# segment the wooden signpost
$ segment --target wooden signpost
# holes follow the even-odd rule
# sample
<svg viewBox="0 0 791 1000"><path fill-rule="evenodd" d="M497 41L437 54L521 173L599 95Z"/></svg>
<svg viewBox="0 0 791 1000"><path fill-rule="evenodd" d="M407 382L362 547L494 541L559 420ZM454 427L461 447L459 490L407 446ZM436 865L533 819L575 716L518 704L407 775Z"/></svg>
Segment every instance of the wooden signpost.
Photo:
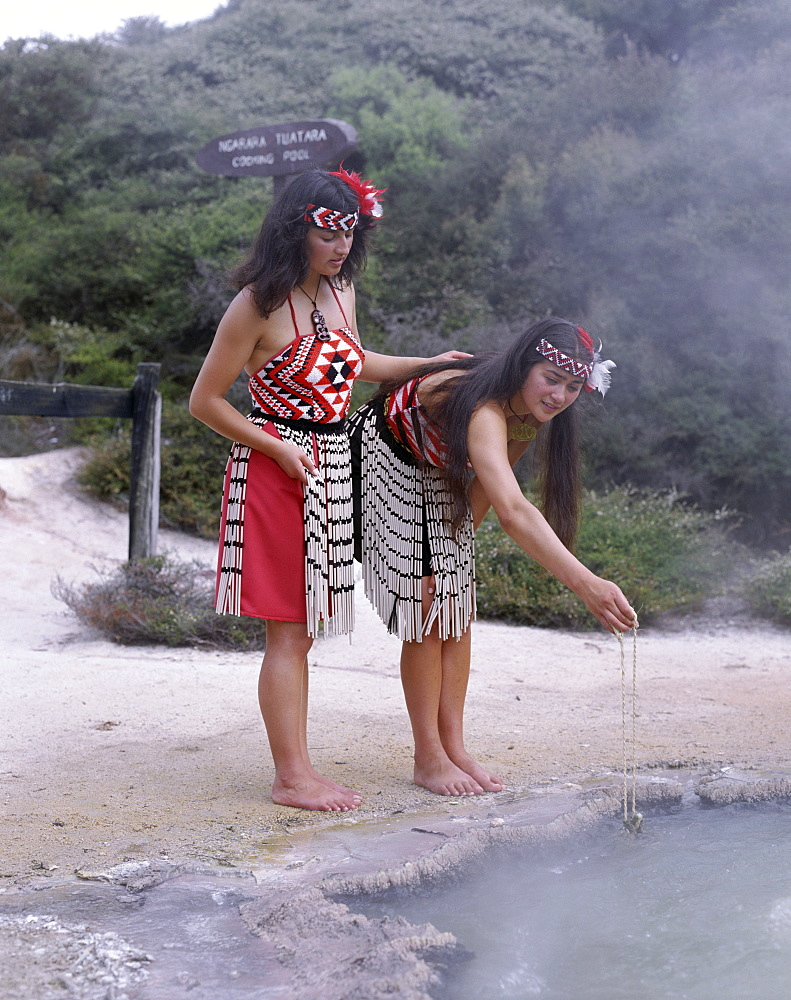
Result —
<svg viewBox="0 0 791 1000"><path fill-rule="evenodd" d="M242 177L253 176L273 176L276 194L287 182L289 177L313 167L337 166L357 148L358 133L354 127L343 121L325 118L321 119L263 126L231 133L213 139L196 153L196 162L204 171L224 176Z"/></svg>

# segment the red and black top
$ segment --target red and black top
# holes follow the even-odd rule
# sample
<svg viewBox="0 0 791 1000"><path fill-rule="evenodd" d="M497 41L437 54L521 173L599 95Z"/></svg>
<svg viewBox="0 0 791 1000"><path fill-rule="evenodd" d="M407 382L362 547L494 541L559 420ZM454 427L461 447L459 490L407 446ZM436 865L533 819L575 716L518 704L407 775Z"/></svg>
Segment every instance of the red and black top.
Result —
<svg viewBox="0 0 791 1000"><path fill-rule="evenodd" d="M255 405L268 415L290 420L305 420L318 423L333 423L343 420L348 411L353 383L360 374L364 359L364 352L349 325L329 331L329 340L322 341L312 331L300 336L290 295L288 301L296 334L295 338L281 351L263 365L249 380L249 389ZM332 289L345 321L348 322L336 291Z"/></svg>

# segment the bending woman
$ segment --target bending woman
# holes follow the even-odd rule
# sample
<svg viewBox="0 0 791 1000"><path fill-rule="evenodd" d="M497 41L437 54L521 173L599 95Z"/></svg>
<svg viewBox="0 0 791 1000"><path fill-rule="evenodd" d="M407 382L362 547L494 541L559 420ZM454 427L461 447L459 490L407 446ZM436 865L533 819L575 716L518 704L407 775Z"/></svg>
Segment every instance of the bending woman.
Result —
<svg viewBox="0 0 791 1000"><path fill-rule="evenodd" d="M366 262L366 236L380 213L377 190L352 173L312 170L297 176L274 202L246 258L231 277L239 290L223 317L190 396L190 413L233 442L224 482L216 611L267 620L266 648L259 679L259 701L275 766L272 798L277 803L311 809L343 811L357 807L362 797L314 770L307 747L308 652L322 621L325 632L346 633L353 628L352 514L349 447L343 424L355 378L377 382L402 376L426 359L389 357L362 351L357 330L353 278ZM225 398L242 369L248 374L253 411L246 419ZM452 351L445 360L462 356Z"/></svg>
<svg viewBox="0 0 791 1000"><path fill-rule="evenodd" d="M503 529L523 550L578 595L608 631L625 631L634 625L635 613L618 586L591 573L572 553L577 528L580 492L576 400L585 389L607 390L611 362L601 362L587 333L569 322L553 317L535 323L505 352L424 366L405 382L394 379L350 418L357 525L366 594L389 629L402 639L401 676L415 744L414 782L437 793L459 795L501 790L503 782L470 757L463 743L463 715L470 665L470 623L475 614L474 531L491 505ZM537 437L541 444L542 512L525 498L511 468Z"/></svg>

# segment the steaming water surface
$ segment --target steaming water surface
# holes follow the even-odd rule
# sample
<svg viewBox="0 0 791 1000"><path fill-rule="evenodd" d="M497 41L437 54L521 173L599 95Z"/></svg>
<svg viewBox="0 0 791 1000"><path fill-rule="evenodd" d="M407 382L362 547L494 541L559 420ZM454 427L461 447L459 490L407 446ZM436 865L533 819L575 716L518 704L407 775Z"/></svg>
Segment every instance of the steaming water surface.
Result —
<svg viewBox="0 0 791 1000"><path fill-rule="evenodd" d="M417 894L343 899L352 910L373 917L398 915L454 933L471 958L453 962L440 1000L764 1000L791 996L791 803L711 809L688 806L672 814L647 816L640 835L626 834L620 821L609 821L572 840L507 854L493 853L454 882ZM186 995L192 1000L264 1000L292 996L288 971L278 963L273 947L250 933L240 918L238 904L262 892L246 879L184 876L137 894L116 886L87 883L53 886L19 896L0 897L0 915L51 914L68 925L83 924L95 931L113 932L151 957L144 982L117 994L138 1000L164 1000Z"/></svg>
<svg viewBox="0 0 791 1000"><path fill-rule="evenodd" d="M107 987L106 992L78 992L79 996L125 997L129 1000L175 1000L182 996L194 1000L273 1000L291 995L287 986L289 978L266 943L249 932L239 915L239 904L252 896L239 885L239 880L184 876L140 893L131 893L122 887L94 883L44 888L23 900L13 897L0 903L0 914L48 914L70 927L84 926L95 932L113 933L152 958L143 982L128 988ZM47 996L71 995L65 986L55 984ZM85 975L76 974L75 981L87 990ZM31 1000L41 1000L40 996L25 994Z"/></svg>
<svg viewBox="0 0 791 1000"><path fill-rule="evenodd" d="M537 997L555 1000L759 1000L791 996L791 804L770 804L759 807L735 806L719 809L688 808L677 814L648 817L640 834L631 836L616 822L570 843L530 849L519 855L496 855L440 893L393 897L360 907L368 916L397 913L416 923L428 921L440 929L452 931L474 956L454 969L442 1000L520 1000Z"/></svg>

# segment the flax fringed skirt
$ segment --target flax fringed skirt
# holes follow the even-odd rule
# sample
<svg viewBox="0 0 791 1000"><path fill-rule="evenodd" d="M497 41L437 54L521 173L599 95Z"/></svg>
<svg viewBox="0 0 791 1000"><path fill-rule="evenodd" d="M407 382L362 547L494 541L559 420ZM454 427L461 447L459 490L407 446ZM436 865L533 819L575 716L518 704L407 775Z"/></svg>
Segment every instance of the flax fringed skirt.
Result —
<svg viewBox="0 0 791 1000"><path fill-rule="evenodd" d="M420 641L436 623L441 638L461 637L475 616L474 535L470 516L462 524L454 538L449 527L453 514L453 500L438 469L419 463L392 435L377 404L367 403L358 409L347 422L352 447L352 470L355 511L355 554L362 564L365 593L389 631L403 640ZM423 618L420 579L431 571L435 578L435 597L424 622Z"/></svg>
<svg viewBox="0 0 791 1000"><path fill-rule="evenodd" d="M310 424L304 421L275 420L255 410L249 419L266 432L297 445L312 457L318 471L305 485L287 476L273 459L238 442L233 445L225 472L215 606L217 612L281 621L306 623L308 635L316 636L323 621L325 635L350 633L354 624L354 587L352 509L349 443L342 424Z"/></svg>

